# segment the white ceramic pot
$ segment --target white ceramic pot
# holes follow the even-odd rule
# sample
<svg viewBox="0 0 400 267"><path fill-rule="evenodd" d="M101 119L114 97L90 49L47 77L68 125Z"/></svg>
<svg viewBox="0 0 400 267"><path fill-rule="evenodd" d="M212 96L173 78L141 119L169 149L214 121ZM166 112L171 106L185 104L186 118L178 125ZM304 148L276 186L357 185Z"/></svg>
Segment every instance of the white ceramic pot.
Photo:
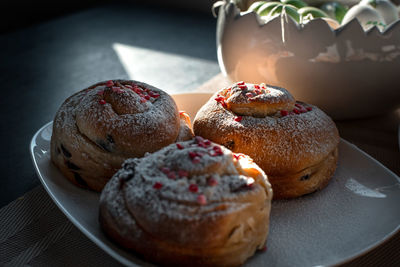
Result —
<svg viewBox="0 0 400 267"><path fill-rule="evenodd" d="M356 19L336 30L332 30L323 19L316 19L301 27L289 18L281 28L281 18L278 17L264 24L255 13L241 13L234 3L226 3L219 9L217 28L217 41L218 59L221 70L233 81L261 82L286 88L299 100L317 105L335 119L347 119L365 117L376 115L392 110L400 105L400 20L394 23L382 34L375 26L365 33Z"/></svg>

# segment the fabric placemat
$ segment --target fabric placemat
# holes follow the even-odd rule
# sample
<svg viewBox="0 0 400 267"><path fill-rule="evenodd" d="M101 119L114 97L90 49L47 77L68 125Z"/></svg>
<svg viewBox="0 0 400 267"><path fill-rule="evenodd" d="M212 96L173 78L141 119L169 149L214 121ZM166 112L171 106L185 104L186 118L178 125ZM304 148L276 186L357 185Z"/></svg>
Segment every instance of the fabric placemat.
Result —
<svg viewBox="0 0 400 267"><path fill-rule="evenodd" d="M38 187L4 207L0 209L0 266L122 266L99 248L76 228L55 205L42 186ZM356 145L379 161L395 173L400 176L400 154L398 140L398 126L400 122L400 109L383 116L367 119L336 122L342 137ZM399 232L382 245L366 254L341 266L400 266L400 234ZM199 92L212 92L229 84L228 80L222 75L218 75L195 90Z"/></svg>

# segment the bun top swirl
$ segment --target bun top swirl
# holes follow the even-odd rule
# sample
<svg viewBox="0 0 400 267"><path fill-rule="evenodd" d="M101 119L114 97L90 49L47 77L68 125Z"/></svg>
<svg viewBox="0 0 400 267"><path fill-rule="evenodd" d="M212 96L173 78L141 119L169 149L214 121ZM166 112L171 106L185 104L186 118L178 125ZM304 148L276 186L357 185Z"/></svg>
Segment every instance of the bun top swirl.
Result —
<svg viewBox="0 0 400 267"><path fill-rule="evenodd" d="M143 231L161 240L168 240L172 242L193 247L202 248L211 244L213 248L227 248L246 241L241 239L246 233L242 231L232 234L238 224L244 224L243 229L252 228L248 224L265 218L269 213L269 203L272 197L272 191L269 183L263 171L247 156L240 154L235 154L223 147L197 136L193 141L180 142L166 147L141 159L128 159L107 185L102 194L100 203L112 203L115 195L109 192L117 187L112 185L119 181L118 189L123 196L127 208ZM237 220L238 214L243 217L244 222ZM213 227L210 228L210 219Z"/></svg>
<svg viewBox="0 0 400 267"><path fill-rule="evenodd" d="M51 150L52 160L62 171L67 178L78 185L100 191L108 180L121 166L125 159L133 157L142 157L147 152L154 152L176 141L189 140L193 137L188 116L184 112L180 114L172 97L163 91L148 84L130 80L114 80L96 84L76 93L64 101L55 116L51 141Z"/></svg>
<svg viewBox="0 0 400 267"><path fill-rule="evenodd" d="M226 89L221 92L228 109L239 115L242 115L258 117L264 117L275 114L277 111L284 110L293 110L295 107L295 100L287 90L283 88L270 86L267 87L265 84L245 84L243 81L235 84L230 88Z"/></svg>
<svg viewBox="0 0 400 267"><path fill-rule="evenodd" d="M175 103L171 97L163 91L147 84L135 81L115 80L114 81L102 82L96 84L75 94L66 100L57 113L54 123L54 129L62 129L61 134L75 139L68 142L72 149L79 150L88 146L95 148L101 153L105 153L110 156L118 158L117 163L127 157L141 157L147 152L153 152L173 142L177 139L180 127L180 117Z"/></svg>

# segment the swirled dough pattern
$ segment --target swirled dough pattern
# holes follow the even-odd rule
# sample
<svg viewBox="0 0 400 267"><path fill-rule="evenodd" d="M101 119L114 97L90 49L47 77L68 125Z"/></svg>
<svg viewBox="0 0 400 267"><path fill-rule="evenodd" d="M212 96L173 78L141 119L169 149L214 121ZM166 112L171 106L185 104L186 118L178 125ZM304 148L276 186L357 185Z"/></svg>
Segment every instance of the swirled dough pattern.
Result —
<svg viewBox="0 0 400 267"><path fill-rule="evenodd" d="M124 160L130 157L141 157L147 152L154 152L177 140L187 140L193 137L188 125L185 120L185 114L180 115L173 99L162 90L141 82L125 80L116 80L105 82L100 82L69 97L62 105L55 116L51 141L51 158L54 163L70 181L79 186L92 189L99 192L109 179L121 166Z"/></svg>
<svg viewBox="0 0 400 267"><path fill-rule="evenodd" d="M239 266L257 250L264 247L267 238L272 190L265 174L249 157L241 154L235 154L223 147L197 136L194 140L172 144L152 154L140 159L130 159L125 162L122 169L116 173L103 190L100 200L100 223L106 234L121 245L142 254L147 260L165 265L216 266Z"/></svg>

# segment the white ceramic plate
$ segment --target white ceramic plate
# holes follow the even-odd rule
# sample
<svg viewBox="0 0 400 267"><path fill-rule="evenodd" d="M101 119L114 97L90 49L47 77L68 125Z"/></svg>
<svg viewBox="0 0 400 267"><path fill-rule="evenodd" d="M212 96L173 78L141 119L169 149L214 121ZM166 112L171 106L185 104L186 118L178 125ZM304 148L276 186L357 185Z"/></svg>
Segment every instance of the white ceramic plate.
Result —
<svg viewBox="0 0 400 267"><path fill-rule="evenodd" d="M339 148L340 153L338 169L329 185L323 190L298 199L287 201L274 201L272 206L270 234L268 240L268 248L266 252L259 252L247 262L245 266L309 266L322 265L327 266L343 263L363 254L377 246L400 229L400 210L398 206L400 202L400 178L371 157L348 142L341 140ZM123 250L113 243L109 241L101 231L98 222L98 204L99 194L76 187L66 180L50 160L49 144L52 130L52 123L48 123L39 130L33 137L30 148L34 166L43 185L51 197L61 210L85 235L106 252L123 264L132 266L139 265L150 265L133 254ZM187 111L192 117L199 108L210 96L209 94L182 94L174 96L179 108Z"/></svg>

